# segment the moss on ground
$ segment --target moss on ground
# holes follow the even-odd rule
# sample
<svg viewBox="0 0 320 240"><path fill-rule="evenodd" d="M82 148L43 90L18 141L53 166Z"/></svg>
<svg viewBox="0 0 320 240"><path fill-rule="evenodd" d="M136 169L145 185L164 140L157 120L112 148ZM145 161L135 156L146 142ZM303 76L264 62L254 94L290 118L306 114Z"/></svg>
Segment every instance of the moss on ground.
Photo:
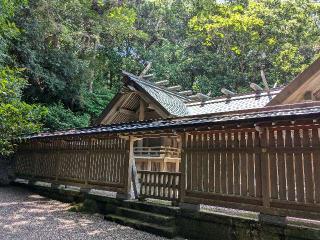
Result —
<svg viewBox="0 0 320 240"><path fill-rule="evenodd" d="M87 199L83 202L79 203L72 205L72 206L69 210L69 211L76 212L80 212L93 214L98 212L98 207L96 201L89 199Z"/></svg>

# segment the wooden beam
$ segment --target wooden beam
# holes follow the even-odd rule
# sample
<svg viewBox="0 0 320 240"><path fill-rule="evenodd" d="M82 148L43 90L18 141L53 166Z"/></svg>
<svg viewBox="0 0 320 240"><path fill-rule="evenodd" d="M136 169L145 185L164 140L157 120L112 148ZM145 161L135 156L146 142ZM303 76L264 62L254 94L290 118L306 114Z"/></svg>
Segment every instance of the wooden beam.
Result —
<svg viewBox="0 0 320 240"><path fill-rule="evenodd" d="M181 90L182 86L181 88L181 85L177 85L168 87L166 88L171 91L176 91Z"/></svg>
<svg viewBox="0 0 320 240"><path fill-rule="evenodd" d="M125 95L123 95L114 105L107 115L104 118L101 122L103 124L110 124L112 122L116 115L118 107L119 108L122 104L123 106L123 102L129 97L130 99L130 94L129 96Z"/></svg>
<svg viewBox="0 0 320 240"><path fill-rule="evenodd" d="M167 80L161 80L163 81L159 81L155 82L155 84L161 86L165 86L169 84L169 81Z"/></svg>
<svg viewBox="0 0 320 240"><path fill-rule="evenodd" d="M263 88L258 85L254 83L250 83L250 87L256 92L264 91L263 90Z"/></svg>
<svg viewBox="0 0 320 240"><path fill-rule="evenodd" d="M222 87L221 92L228 97L230 97L234 95L235 95L235 93L225 88L223 88Z"/></svg>
<svg viewBox="0 0 320 240"><path fill-rule="evenodd" d="M189 96L193 94L193 91L191 90L187 90L185 91L181 91L177 93L184 95Z"/></svg>
<svg viewBox="0 0 320 240"><path fill-rule="evenodd" d="M146 67L144 69L139 76L141 78L143 78L150 69L152 65L152 62L148 62Z"/></svg>
<svg viewBox="0 0 320 240"><path fill-rule="evenodd" d="M142 98L141 100L140 98L139 113L139 121L141 121L145 120L145 103Z"/></svg>
<svg viewBox="0 0 320 240"><path fill-rule="evenodd" d="M136 112L133 111L128 109L122 108L121 107L118 111L118 112L126 115L133 116L135 117L136 116Z"/></svg>
<svg viewBox="0 0 320 240"><path fill-rule="evenodd" d="M265 76L264 70L262 68L261 71L260 70L262 80L265 87L265 90L269 92L270 90L267 80Z"/></svg>
<svg viewBox="0 0 320 240"><path fill-rule="evenodd" d="M150 100L145 94L141 93L139 93L140 96L145 102L149 107L151 104L153 110L154 109L162 118L166 118L168 117L166 113L159 107Z"/></svg>

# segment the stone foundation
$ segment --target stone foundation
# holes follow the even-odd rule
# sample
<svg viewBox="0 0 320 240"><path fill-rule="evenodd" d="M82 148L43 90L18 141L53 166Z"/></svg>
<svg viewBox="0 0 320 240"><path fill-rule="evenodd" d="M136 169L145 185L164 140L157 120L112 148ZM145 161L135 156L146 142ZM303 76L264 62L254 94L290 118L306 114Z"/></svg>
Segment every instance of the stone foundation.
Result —
<svg viewBox="0 0 320 240"><path fill-rule="evenodd" d="M212 212L196 211L197 208L185 208L181 208L175 216L178 235L187 239L234 240L320 240L320 221L310 221L298 220L291 221L277 216L259 215L255 218L238 215L236 216ZM79 202L83 205L78 206L78 210L88 212L98 212L105 215L106 214L115 213L118 206L127 206L124 200L102 196L92 195L87 192L77 191L79 192L58 189L54 186L50 187L41 187L28 184L23 186L28 186L40 194L62 201L71 202ZM141 211L145 211L143 208Z"/></svg>

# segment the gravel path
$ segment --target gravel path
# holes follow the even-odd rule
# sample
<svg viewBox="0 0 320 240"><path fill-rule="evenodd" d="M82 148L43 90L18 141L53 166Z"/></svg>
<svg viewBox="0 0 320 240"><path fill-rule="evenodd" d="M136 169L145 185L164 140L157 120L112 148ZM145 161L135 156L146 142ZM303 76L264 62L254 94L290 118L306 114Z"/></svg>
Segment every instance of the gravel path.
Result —
<svg viewBox="0 0 320 240"><path fill-rule="evenodd" d="M119 239L142 239L159 240L163 238L111 222L103 220L101 216L97 215L89 215L80 213L68 212L70 205L53 200L47 199L22 188L14 187L0 187L0 240L6 240L21 239L25 240L52 239L52 240L65 239L71 240L78 239L84 240L99 239L110 239L114 240Z"/></svg>

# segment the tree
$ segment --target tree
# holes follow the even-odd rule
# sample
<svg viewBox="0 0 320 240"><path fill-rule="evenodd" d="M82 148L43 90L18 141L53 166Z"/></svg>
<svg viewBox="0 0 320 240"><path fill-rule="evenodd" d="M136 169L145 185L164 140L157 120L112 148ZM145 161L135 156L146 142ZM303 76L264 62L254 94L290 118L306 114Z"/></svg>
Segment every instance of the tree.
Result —
<svg viewBox="0 0 320 240"><path fill-rule="evenodd" d="M309 0L280 1L272 0L264 0L260 1L249 0L245 1L232 1L222 4L213 3L210 12L206 9L200 12L190 20L189 24L191 37L200 39L212 55L220 56L221 62L218 66L226 76L233 80L229 83L231 88L237 90L244 91L248 88L249 82L261 83L260 70L265 71L270 84L278 83L282 84L286 83L313 61L318 56L319 50L318 45L320 33L319 24L319 4Z"/></svg>
<svg viewBox="0 0 320 240"><path fill-rule="evenodd" d="M0 155L9 155L13 150L12 140L24 134L35 132L40 130L42 125L41 121L46 112L46 109L40 106L27 104L26 102L21 101L22 91L26 86L26 80L20 77L24 71L16 69L13 65L11 67L12 61L9 51L11 41L19 36L20 31L12 21L16 9L24 4L24 1L11 1L1 0L0 3L0 60Z"/></svg>
<svg viewBox="0 0 320 240"><path fill-rule="evenodd" d="M2 68L0 71L0 141L0 155L7 155L13 151L13 146L12 141L13 139L25 134L29 134L40 130L42 126L41 121L46 113L46 108L36 105L31 105L26 103L21 100L22 89L26 86L26 81L18 76L19 72L12 70L9 68Z"/></svg>
<svg viewBox="0 0 320 240"><path fill-rule="evenodd" d="M16 41L13 49L17 66L26 69L25 73L30 85L24 90L24 99L31 103L40 103L49 107L49 115L45 122L45 127L52 129L67 127L78 127L89 126L91 119L96 118L120 86L121 72L122 68L132 69L132 62L127 52L131 50L129 44L133 39L144 37L141 31L136 30L134 25L136 20L135 11L124 6L109 6L99 1L91 1L73 0L69 1L49 0L30 0L29 4L20 11L16 18L16 25L24 31L22 37ZM93 98L97 103L92 104Z"/></svg>

